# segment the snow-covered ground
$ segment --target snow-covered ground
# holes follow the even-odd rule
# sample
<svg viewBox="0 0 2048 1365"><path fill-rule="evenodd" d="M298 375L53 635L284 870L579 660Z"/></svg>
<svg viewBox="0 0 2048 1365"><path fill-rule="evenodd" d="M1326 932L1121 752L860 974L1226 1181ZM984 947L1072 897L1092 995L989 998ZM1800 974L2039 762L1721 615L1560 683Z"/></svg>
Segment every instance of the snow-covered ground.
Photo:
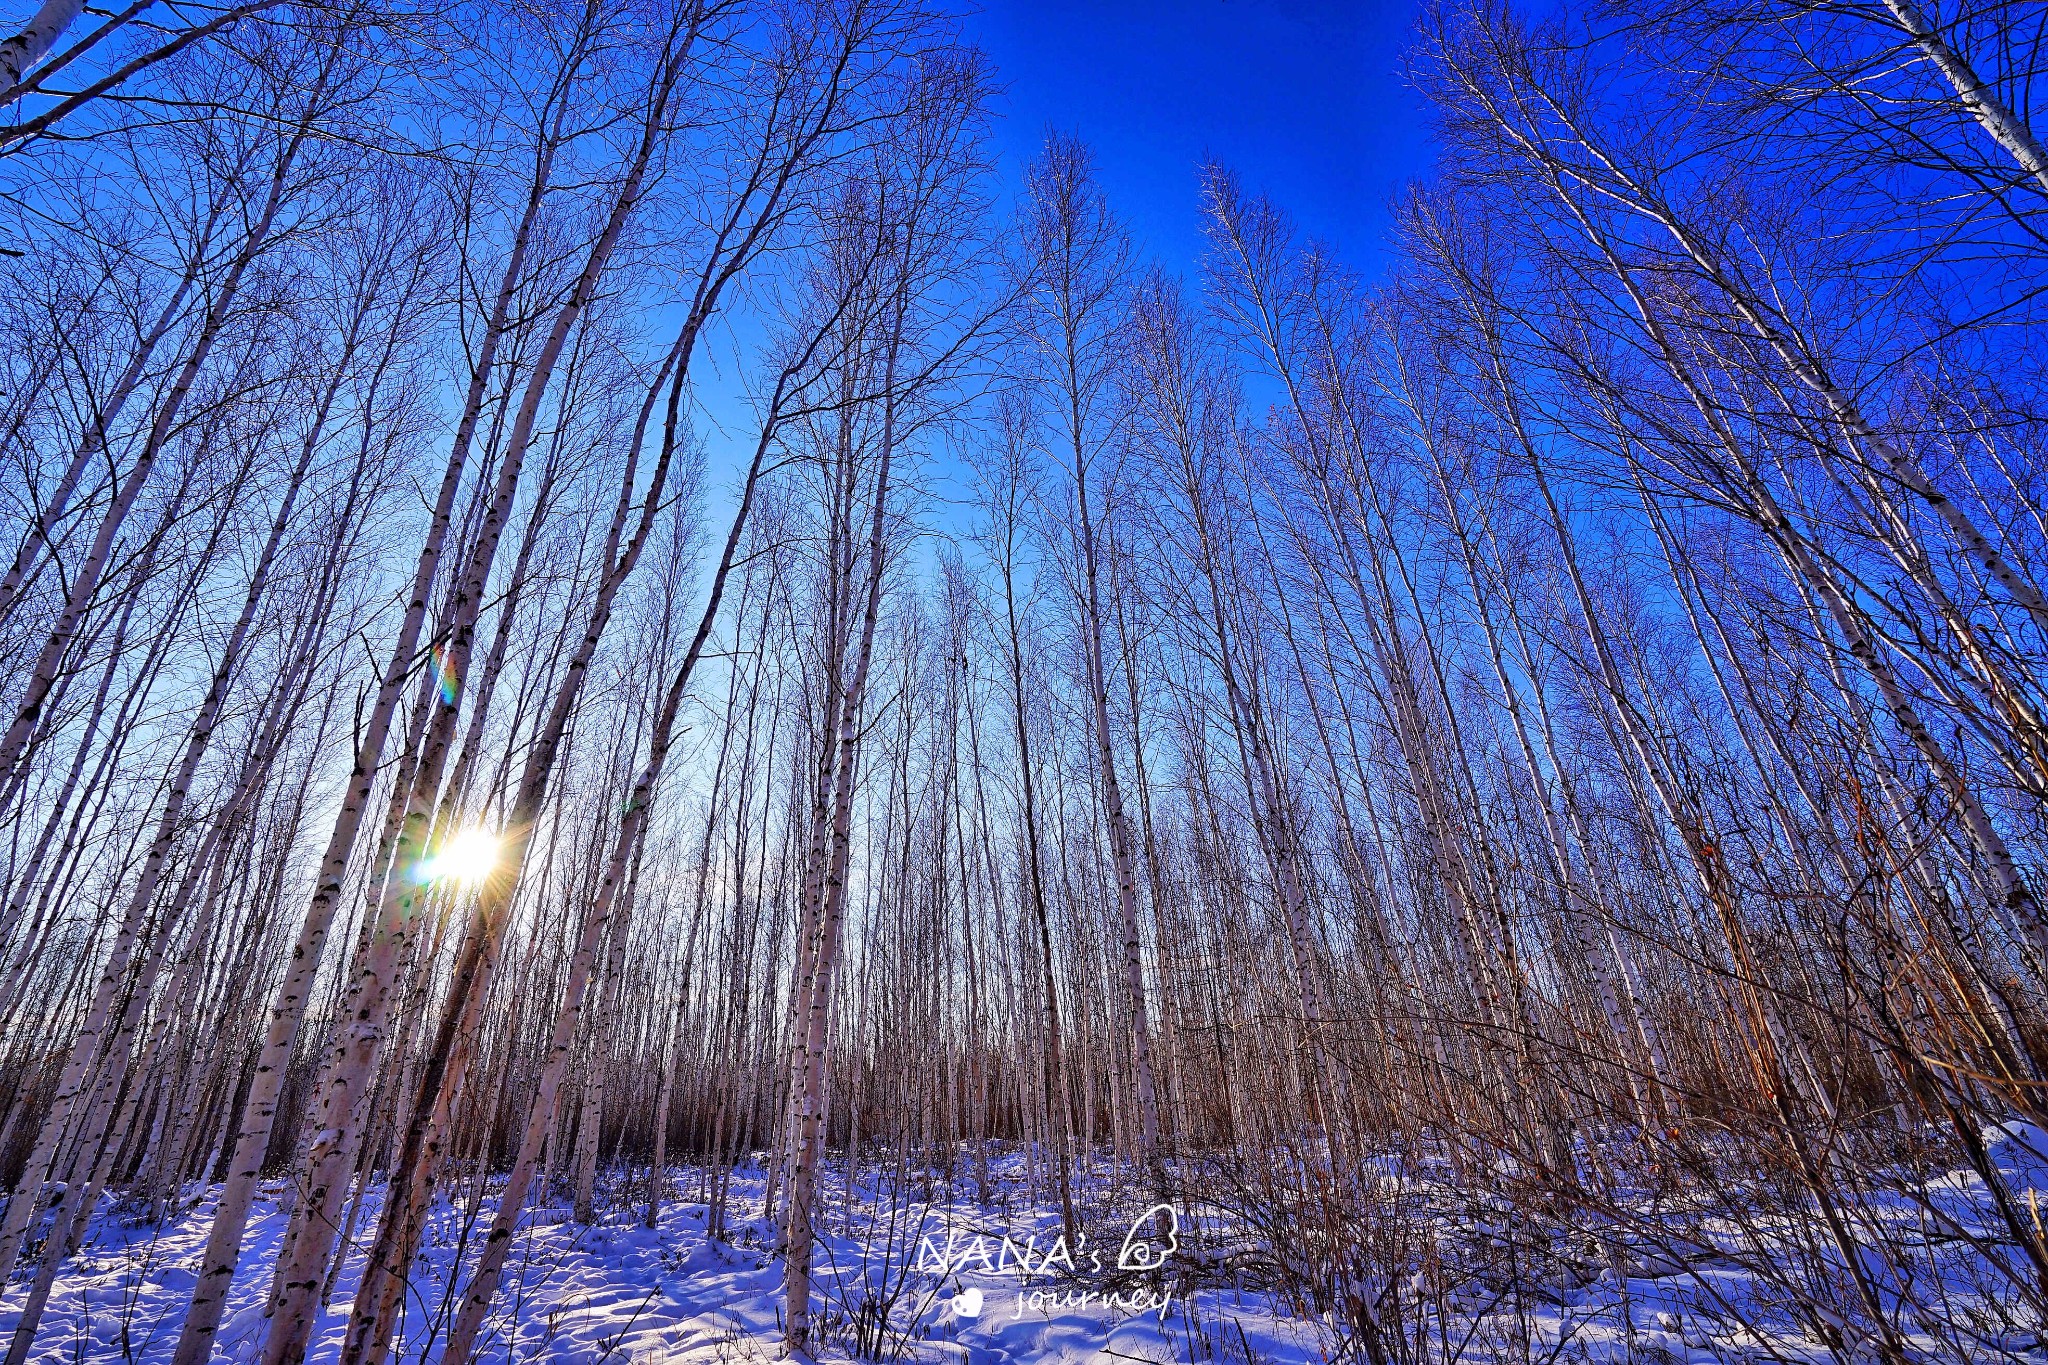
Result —
<svg viewBox="0 0 2048 1365"><path fill-rule="evenodd" d="M1167 1311L1130 1312L1098 1301L1056 1265L1046 1276L1021 1276L1015 1266L943 1276L936 1269L947 1257L975 1260L973 1238L985 1234L993 1261L1006 1231L1018 1251L1037 1245L1032 1264L1055 1251L1057 1214L1001 1219L971 1201L913 1206L859 1191L849 1227L843 1180L830 1183L814 1274L821 1310L819 1356L848 1360L860 1352L987 1365L1010 1361L1186 1360L1196 1319L1218 1342L1193 1348L1205 1358L1270 1361L1316 1359L1311 1326L1274 1313L1261 1296L1204 1293L1196 1307L1169 1297ZM669 1201L653 1229L641 1226L639 1208L614 1208L589 1227L572 1222L565 1204L535 1205L523 1227L479 1360L546 1361L568 1365L738 1362L779 1358L783 1278L760 1213L762 1173L741 1169L731 1182L729 1240L707 1238L703 1202ZM212 1195L165 1226L133 1225L103 1210L85 1247L56 1283L31 1362L164 1361L174 1346L213 1206ZM401 1329L405 1348L395 1359L415 1359L450 1311L449 1274L489 1224L491 1200L476 1213L443 1204L430 1226ZM287 1218L273 1187L257 1202L214 1360L252 1360L261 1339L272 1259ZM345 1263L308 1357L313 1363L334 1360L360 1270L359 1255ZM23 1281L0 1307L0 1341L12 1331ZM696 1189L696 1172L678 1169L672 1187L687 1194ZM995 1177L1005 1188L1022 1182L1003 1162ZM367 1200L360 1225L373 1227L374 1203Z"/></svg>
<svg viewBox="0 0 2048 1365"><path fill-rule="evenodd" d="M1852 1326L1828 1349L1826 1293L1785 1297L1793 1274L1824 1284L1832 1267L1764 1264L1770 1222L1673 1213L1669 1238L1625 1221L1606 1230L1597 1256L1534 1258L1518 1247L1512 1276L1486 1259L1503 1241L1475 1209L1412 1177L1388 1181L1414 1197L1404 1207L1443 1234L1397 1247L1355 1283L1388 1331L1370 1344L1344 1318L1290 1295L1268 1272L1286 1256L1248 1217L1215 1204L1162 1216L1102 1168L1084 1185L1082 1242L1065 1247L1056 1211L1032 1205L1019 1155L993 1162L990 1201L978 1202L971 1177L947 1184L920 1172L827 1185L816 1265L821 1359L912 1359L942 1365L1159 1363L1277 1365L1330 1361L1795 1361L1874 1359ZM761 1171L742 1167L731 1183L728 1241L706 1237L696 1171L677 1169L657 1227L645 1229L622 1189L594 1225L577 1225L559 1203L536 1203L517 1244L480 1360L715 1365L780 1357L781 1274L761 1212ZM210 1194L161 1227L101 1210L85 1247L59 1278L31 1359L40 1364L169 1360L211 1212ZM1923 1249L1909 1292L1969 1329L1957 1334L1907 1332L1908 1344L1932 1358L2046 1361L2038 1323L1988 1269L1987 1250L1997 1252L1988 1192L1975 1174L1951 1172L1927 1179L1905 1197L1862 1201L1848 1212L1862 1231ZM431 1360L452 1302L450 1280L489 1223L489 1198L437 1208L407 1302L398 1361ZM286 1218L273 1188L257 1206L214 1359L249 1361L261 1337L272 1256ZM1991 1129L1992 1153L2020 1199L2048 1193L2048 1136L2025 1126ZM310 1359L334 1360L361 1262L353 1255L336 1281ZM1871 1234L1873 1277L1890 1285L1900 1264ZM11 1333L25 1281L17 1281L0 1310L0 1341Z"/></svg>

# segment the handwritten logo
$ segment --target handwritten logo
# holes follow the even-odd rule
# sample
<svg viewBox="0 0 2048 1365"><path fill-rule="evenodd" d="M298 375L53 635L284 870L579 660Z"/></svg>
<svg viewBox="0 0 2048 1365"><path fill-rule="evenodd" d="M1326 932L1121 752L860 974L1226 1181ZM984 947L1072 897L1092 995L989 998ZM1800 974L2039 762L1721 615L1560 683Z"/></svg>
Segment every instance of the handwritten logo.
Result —
<svg viewBox="0 0 2048 1365"><path fill-rule="evenodd" d="M1136 1313L1157 1310L1163 1322L1175 1291L1135 1289L1127 1293L1082 1289L1063 1292L1020 1287L1025 1280L1057 1271L1101 1273L1105 1267L1102 1251L1089 1248L1086 1232L1077 1233L1071 1247L1062 1233L1040 1254L1038 1234L1031 1234L1021 1246L1007 1234L996 1240L979 1233L964 1236L957 1230L949 1230L942 1248L929 1233L920 1239L916 1268L945 1277L968 1273L1016 1275L1020 1284L1010 1321L1021 1319L1027 1309L1035 1313L1084 1310L1093 1302L1109 1310ZM1179 1250L1177 1213L1170 1204L1160 1203L1145 1209L1131 1225L1118 1249L1114 1269L1126 1272L1157 1272ZM979 1286L962 1287L950 1301L954 1319L969 1323L981 1318L986 1296Z"/></svg>
<svg viewBox="0 0 2048 1365"><path fill-rule="evenodd" d="M1160 1203L1142 1213L1124 1238L1117 1264L1120 1270L1146 1270L1157 1269L1178 1250L1178 1215L1170 1204ZM1140 1237L1148 1222L1164 1229L1166 1243L1163 1249L1155 1249L1150 1241Z"/></svg>

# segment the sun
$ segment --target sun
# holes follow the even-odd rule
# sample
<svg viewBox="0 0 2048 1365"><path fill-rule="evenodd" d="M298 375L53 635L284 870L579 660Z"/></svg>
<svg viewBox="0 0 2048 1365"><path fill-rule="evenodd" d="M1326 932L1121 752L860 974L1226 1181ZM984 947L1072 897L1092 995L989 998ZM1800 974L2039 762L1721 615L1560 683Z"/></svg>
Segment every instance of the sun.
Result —
<svg viewBox="0 0 2048 1365"><path fill-rule="evenodd" d="M446 880L472 886L484 880L495 866L500 846L498 838L481 829L470 829L458 834L444 844L438 854L427 860L422 869L422 880Z"/></svg>

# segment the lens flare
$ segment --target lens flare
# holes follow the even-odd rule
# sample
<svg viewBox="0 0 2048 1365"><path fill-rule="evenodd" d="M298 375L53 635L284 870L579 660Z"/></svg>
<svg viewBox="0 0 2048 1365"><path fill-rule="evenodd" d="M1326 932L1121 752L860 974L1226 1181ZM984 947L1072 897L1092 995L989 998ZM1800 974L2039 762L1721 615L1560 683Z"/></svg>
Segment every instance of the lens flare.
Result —
<svg viewBox="0 0 2048 1365"><path fill-rule="evenodd" d="M421 881L446 880L468 885L480 883L489 875L496 863L500 842L496 837L480 829L472 829L463 832L446 842L438 853L424 862L420 870Z"/></svg>
<svg viewBox="0 0 2048 1365"><path fill-rule="evenodd" d="M444 705L451 707L455 705L459 690L459 683L450 653L443 646L436 644L431 651L438 690Z"/></svg>

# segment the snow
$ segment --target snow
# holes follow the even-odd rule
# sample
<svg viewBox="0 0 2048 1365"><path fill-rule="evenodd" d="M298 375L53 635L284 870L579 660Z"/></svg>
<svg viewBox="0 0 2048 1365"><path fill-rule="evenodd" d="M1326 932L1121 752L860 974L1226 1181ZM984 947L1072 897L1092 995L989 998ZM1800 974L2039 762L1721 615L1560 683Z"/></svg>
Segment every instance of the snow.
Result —
<svg viewBox="0 0 2048 1365"><path fill-rule="evenodd" d="M1056 1214L1031 1202L1021 1155L993 1162L992 1201L905 1164L892 1182L868 1175L849 1193L836 1170L823 1195L815 1268L820 1359L907 1359L942 1365L1114 1365L1138 1361L1273 1365L1369 1358L1341 1315L1292 1298L1270 1272L1281 1254L1241 1211L1197 1205L1167 1243L1131 1179L1101 1165L1083 1186L1084 1240L1064 1249ZM1821 1333L1838 1332L1850 1360L1871 1356L1848 1307L1839 1315L1782 1292L1789 1271L1771 1257L1790 1220L1638 1196L1631 1217L1560 1240L1547 1257L1516 1246L1527 1273L1509 1281L1498 1270L1516 1219L1415 1172L1382 1180L1403 1199L1409 1228L1432 1232L1407 1259L1356 1273L1351 1287L1387 1330L1378 1347L1386 1360L1556 1360L1685 1362L1834 1360ZM706 1237L707 1206L684 1198L665 1202L656 1228L640 1227L634 1192L614 1188L597 1223L578 1226L557 1203L535 1203L523 1224L478 1360L576 1365L726 1365L779 1358L782 1287L757 1164L734 1173L728 1206L729 1242ZM160 1226L126 1219L111 1202L99 1209L86 1245L60 1275L31 1357L36 1364L169 1361L213 1207L210 1192ZM1859 1199L1845 1213L1870 1244L1867 1267L1880 1285L1906 1284L1882 1250L1919 1235L1914 1291L1924 1302L1927 1273L1974 1336L1906 1338L1940 1357L2048 1361L1987 1255L1999 1252L1990 1191L1972 1171L1935 1171L1916 1184ZM402 1360L430 1360L492 1206L459 1198L435 1208L401 1324ZM262 1336L272 1257L288 1216L271 1187L255 1208L214 1360L252 1360ZM1981 1135L2004 1182L2023 1205L2048 1181L2048 1132L2011 1122ZM353 1254L337 1278L308 1359L334 1361L362 1262ZM26 1282L18 1279L0 1308L0 1339L11 1332ZM671 1192L696 1191L698 1172L675 1169ZM358 1228L374 1227L376 1190L370 1191ZM1843 1267L1814 1263L1800 1273L1838 1276Z"/></svg>

